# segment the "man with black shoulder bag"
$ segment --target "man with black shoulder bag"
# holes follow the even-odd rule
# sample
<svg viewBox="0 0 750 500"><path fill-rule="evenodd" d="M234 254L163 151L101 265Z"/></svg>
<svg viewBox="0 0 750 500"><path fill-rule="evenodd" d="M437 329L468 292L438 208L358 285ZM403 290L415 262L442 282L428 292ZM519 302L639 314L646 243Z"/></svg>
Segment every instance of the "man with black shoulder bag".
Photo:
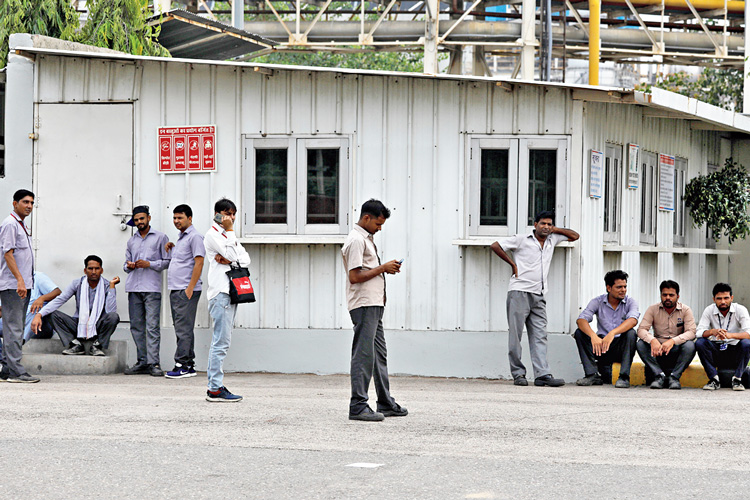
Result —
<svg viewBox="0 0 750 500"><path fill-rule="evenodd" d="M232 267L247 268L250 263L250 257L242 245L238 242L234 232L234 223L237 209L235 204L230 200L223 198L215 203L214 209L215 215L211 226L204 239L206 259L209 263L207 296L209 303L209 312L213 320L214 328L210 349L207 369L208 385L206 400L210 402L240 402L243 396L232 394L223 384L223 363L230 345L232 329L238 303L229 296L232 286L228 272L232 271ZM245 289L244 280L240 286Z"/></svg>

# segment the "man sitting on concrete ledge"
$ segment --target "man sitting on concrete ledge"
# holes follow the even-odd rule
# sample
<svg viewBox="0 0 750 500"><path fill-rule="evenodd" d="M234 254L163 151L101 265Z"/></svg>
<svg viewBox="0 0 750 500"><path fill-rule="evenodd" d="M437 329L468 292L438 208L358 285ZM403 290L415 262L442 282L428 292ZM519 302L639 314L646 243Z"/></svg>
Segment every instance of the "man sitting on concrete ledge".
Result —
<svg viewBox="0 0 750 500"><path fill-rule="evenodd" d="M88 353L94 356L105 356L103 349L108 348L109 341L119 322L119 317L116 311L116 292L115 287L120 281L118 276L109 281L101 277L103 272L102 259L95 255L89 255L84 260L84 277L73 280L63 293L45 306L35 316L32 322L32 331L36 332L41 328L43 317L50 315L55 330L66 348L61 354L78 355ZM72 317L57 310L74 295L76 302L76 312Z"/></svg>
<svg viewBox="0 0 750 500"><path fill-rule="evenodd" d="M626 295L628 274L621 270L607 272L604 278L607 293L592 299L576 321L578 328L574 335L580 358L584 368L584 376L575 383L580 386L601 385L605 382L611 384L613 362L621 362L620 375L614 387L619 388L630 388L630 370L635 353L636 337L635 327L640 315L636 301ZM597 331L592 330L590 324L595 314L597 318Z"/></svg>
<svg viewBox="0 0 750 500"><path fill-rule="evenodd" d="M731 382L732 389L736 391L743 391L742 377L750 360L750 316L746 307L738 304L733 304L733 297L731 285L724 283L717 283L712 290L714 303L706 308L703 313L697 328L696 349L709 381L702 389L714 391L720 387L718 369L726 367L734 371Z"/></svg>
<svg viewBox="0 0 750 500"><path fill-rule="evenodd" d="M650 306L645 312L637 333L639 338L636 349L646 368L654 378L650 386L653 389L667 388L681 390L680 378L695 356L695 338L696 326L694 317L691 309L678 301L680 288L678 282L667 280L660 284L661 302ZM650 334L652 326L654 333Z"/></svg>

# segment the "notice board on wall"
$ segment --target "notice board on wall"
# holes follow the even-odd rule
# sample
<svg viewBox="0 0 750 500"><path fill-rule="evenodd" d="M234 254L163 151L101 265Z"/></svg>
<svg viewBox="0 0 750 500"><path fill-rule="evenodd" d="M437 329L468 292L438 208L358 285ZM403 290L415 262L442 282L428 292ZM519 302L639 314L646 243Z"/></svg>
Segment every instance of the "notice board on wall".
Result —
<svg viewBox="0 0 750 500"><path fill-rule="evenodd" d="M175 127L158 127L157 138L159 164L158 171L162 173L211 172L216 170L216 158L215 154L216 138L216 125L199 125L197 126Z"/></svg>
<svg viewBox="0 0 750 500"><path fill-rule="evenodd" d="M667 155L659 154L659 201L658 205L660 210L669 211L674 211L675 207L674 199L675 197L675 183L674 179L675 165L675 157Z"/></svg>
<svg viewBox="0 0 750 500"><path fill-rule="evenodd" d="M590 163L589 190L589 196L592 198L598 199L602 197L604 177L603 166L604 155L601 151L591 150Z"/></svg>

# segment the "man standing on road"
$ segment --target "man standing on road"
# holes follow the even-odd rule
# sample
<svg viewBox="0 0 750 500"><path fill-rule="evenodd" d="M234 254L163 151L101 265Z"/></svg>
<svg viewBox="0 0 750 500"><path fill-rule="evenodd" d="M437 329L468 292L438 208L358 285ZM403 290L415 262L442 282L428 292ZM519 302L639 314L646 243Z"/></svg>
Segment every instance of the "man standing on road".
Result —
<svg viewBox="0 0 750 500"><path fill-rule="evenodd" d="M166 246L168 239L164 233L154 230L150 225L151 218L148 205L134 207L132 217L126 224L136 227L138 231L128 240L123 270L128 274L126 285L131 332L137 351L137 364L125 370L125 375L146 374L159 377L164 375L160 365L160 321L161 299L161 273L169 264Z"/></svg>
<svg viewBox="0 0 750 500"><path fill-rule="evenodd" d="M660 285L661 302L650 306L645 312L637 332L639 339L636 345L637 351L646 368L655 376L650 387L656 389L668 388L677 390L681 389L680 378L685 369L689 366L695 355L695 338L696 326L692 310L687 306L678 302L680 289L679 284L671 280L665 280ZM653 336L649 331L653 328Z"/></svg>
<svg viewBox="0 0 750 500"><path fill-rule="evenodd" d="M26 315L30 299L29 292L33 287L34 258L30 231L24 221L32 213L35 197L31 191L22 189L15 192L13 198L13 211L0 223L0 245L4 257L0 261L0 300L3 310L3 341L5 364L0 371L0 378L10 382L23 383L32 383L39 382L40 378L30 375L21 364L22 352L22 340L25 327Z"/></svg>
<svg viewBox="0 0 750 500"><path fill-rule="evenodd" d="M203 237L192 224L193 210L186 203L173 208L173 223L180 232L176 244L169 242L166 247L171 256L168 273L168 288L170 292L170 305L177 341L174 369L166 373L166 378L183 378L195 376L194 327L197 307L202 288L201 275L204 263L205 249Z"/></svg>
<svg viewBox="0 0 750 500"><path fill-rule="evenodd" d="M492 244L490 248L502 259L511 266L512 274L509 285L506 306L509 329L508 346L509 363L515 386L527 386L526 369L522 361L522 347L521 343L524 324L526 327L536 386L547 386L556 387L565 385L564 380L554 378L550 372L547 355L547 323L545 294L548 290L548 274L555 246L562 241L575 241L579 239L579 234L573 230L554 226L554 211L545 211L535 215L534 229L530 234L513 236L501 239ZM507 251L513 251L513 259L508 255Z"/></svg>
<svg viewBox="0 0 750 500"><path fill-rule="evenodd" d="M630 388L630 370L635 352L637 338L635 329L640 315L636 301L627 296L627 284L628 274L620 270L607 272L604 278L607 293L592 299L579 316L576 323L578 327L574 335L580 358L584 368L584 377L576 381L577 386L585 386L611 384L613 362L621 362L620 372L615 388ZM595 314L597 318L597 331L592 330L590 324Z"/></svg>
<svg viewBox="0 0 750 500"><path fill-rule="evenodd" d="M750 316L746 307L733 303L733 295L731 285L724 283L717 283L712 290L714 303L705 309L699 322L697 329L696 351L710 381L702 389L714 391L720 387L718 368L730 368L734 371L731 383L733 391L741 391L745 389L741 379L750 359Z"/></svg>
<svg viewBox="0 0 750 500"><path fill-rule="evenodd" d="M237 305L230 302L229 287L229 278L226 274L231 268L230 264L237 264L242 267L248 267L251 261L247 252L237 239L234 230L234 225L237 208L231 200L224 198L216 202L214 208L214 220L204 239L206 257L209 261L207 298L209 302L209 311L214 324L214 329L209 354L207 371L208 381L206 400L210 402L240 402L243 396L232 394L223 384L223 363L229 348Z"/></svg>
<svg viewBox="0 0 750 500"><path fill-rule="evenodd" d="M373 237L382 227L391 214L381 201L371 199L362 205L360 218L348 236L342 250L343 263L347 274L347 303L354 331L350 369L351 393L349 412L349 420L382 421L385 417L406 416L409 411L399 405L390 394L387 360L387 352L382 321L386 299L385 273L394 274L400 272L401 261L393 260L381 265ZM368 406L368 391L371 378L373 379L377 395L377 413Z"/></svg>
<svg viewBox="0 0 750 500"><path fill-rule="evenodd" d="M115 287L120 281L118 276L109 281L101 277L103 272L102 259L95 255L89 255L84 260L84 276L73 280L63 293L46 305L35 315L31 325L32 331L37 332L42 328L43 318L50 316L54 329L58 334L64 347L63 355L80 355L88 353L93 356L105 356L103 349L108 349L109 341L119 322L119 315L117 314L116 293ZM57 310L73 297L75 297L76 311L72 317Z"/></svg>

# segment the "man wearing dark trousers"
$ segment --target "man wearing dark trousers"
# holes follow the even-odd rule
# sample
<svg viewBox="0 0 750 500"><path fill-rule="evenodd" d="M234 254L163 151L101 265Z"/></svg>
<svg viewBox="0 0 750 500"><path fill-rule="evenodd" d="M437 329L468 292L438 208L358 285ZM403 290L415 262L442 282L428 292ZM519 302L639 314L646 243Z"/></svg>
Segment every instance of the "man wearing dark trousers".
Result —
<svg viewBox="0 0 750 500"><path fill-rule="evenodd" d="M54 329L58 334L65 349L61 354L70 355L78 355L89 354L93 356L104 356L111 337L120 321L117 313L116 292L115 286L121 281L118 276L109 281L102 277L103 269L101 257L90 255L84 259L84 276L73 280L63 293L47 304L34 317L31 326L33 332L39 331L42 326L43 318L50 315ZM68 301L75 296L76 310L72 317L57 310Z"/></svg>
<svg viewBox="0 0 750 500"><path fill-rule="evenodd" d="M720 387L720 382L718 372L718 368L731 368L733 372L731 384L734 391L743 391L742 377L750 360L750 316L747 309L741 305L733 303L733 295L731 285L724 283L717 283L712 290L714 304L707 307L704 311L698 325L696 335L696 349L709 381L702 389L714 391Z"/></svg>
<svg viewBox="0 0 750 500"><path fill-rule="evenodd" d="M30 191L23 189L13 193L13 211L0 223L0 245L3 257L0 261L0 303L2 303L3 323L3 343L5 364L0 371L0 377L8 382L25 383L39 382L39 378L29 374L21 364L22 352L22 342L25 326L25 320L30 298L30 292L33 288L34 258L30 231L24 221L31 214L36 196Z"/></svg>
<svg viewBox="0 0 750 500"><path fill-rule="evenodd" d="M639 339L636 345L637 351L646 368L654 378L650 386L653 389L669 388L675 390L681 389L680 378L695 356L695 340L696 325L692 310L687 306L678 302L680 289L679 284L671 280L665 280L660 285L661 302L650 306L645 312L637 332ZM653 335L649 332L653 327Z"/></svg>
<svg viewBox="0 0 750 500"><path fill-rule="evenodd" d="M167 280L170 293L170 305L177 341L174 369L166 373L167 378L184 378L196 376L194 365L195 354L194 349L194 327L197 308L202 288L201 275L204 263L205 251L203 235L198 232L192 224L192 208L182 203L173 209L173 223L180 233L176 243L168 243L166 247L170 253L170 261Z"/></svg>
<svg viewBox="0 0 750 500"><path fill-rule="evenodd" d="M381 265L373 237L390 216L390 212L380 201L372 199L363 204L359 220L349 234L342 249L343 262L347 275L347 302L354 329L350 374L351 378L351 395L349 413L349 420L382 421L385 417L406 416L409 411L399 405L390 394L387 364L387 353L382 320L386 298L385 274L395 274L400 272L401 262L393 260ZM374 381L377 395L377 413L368 406L368 390L371 377Z"/></svg>
<svg viewBox="0 0 750 500"><path fill-rule="evenodd" d="M125 290L128 294L128 304L131 333L136 347L137 363L124 371L126 375L147 374L154 376L165 375L160 366L160 323L162 279L160 273L168 267L169 259L166 248L169 239L164 233L154 230L150 225L151 218L148 206L142 205L134 208L132 218L126 223L138 229L128 241L123 269L128 274Z"/></svg>
<svg viewBox="0 0 750 500"><path fill-rule="evenodd" d="M620 270L607 272L604 279L607 293L592 299L577 319L577 329L574 336L584 370L584 377L575 382L580 386L611 384L613 362L621 362L620 375L614 387L621 388L630 388L630 371L636 348L636 326L640 315L636 301L627 295L627 284L628 274ZM590 323L595 315L597 316L597 332L592 329Z"/></svg>
<svg viewBox="0 0 750 500"><path fill-rule="evenodd" d="M547 278L555 246L562 241L576 241L580 235L573 230L554 226L554 212L546 211L536 214L533 233L504 238L492 244L490 248L502 259L511 266L512 272L506 302L506 308L509 328L508 353L511 374L516 386L527 386L526 369L521 360L522 352L521 343L524 325L526 326L536 386L549 386L556 387L565 385L565 380L554 378L550 372L547 355L547 325L545 292L549 289ZM513 251L512 259L505 251Z"/></svg>

